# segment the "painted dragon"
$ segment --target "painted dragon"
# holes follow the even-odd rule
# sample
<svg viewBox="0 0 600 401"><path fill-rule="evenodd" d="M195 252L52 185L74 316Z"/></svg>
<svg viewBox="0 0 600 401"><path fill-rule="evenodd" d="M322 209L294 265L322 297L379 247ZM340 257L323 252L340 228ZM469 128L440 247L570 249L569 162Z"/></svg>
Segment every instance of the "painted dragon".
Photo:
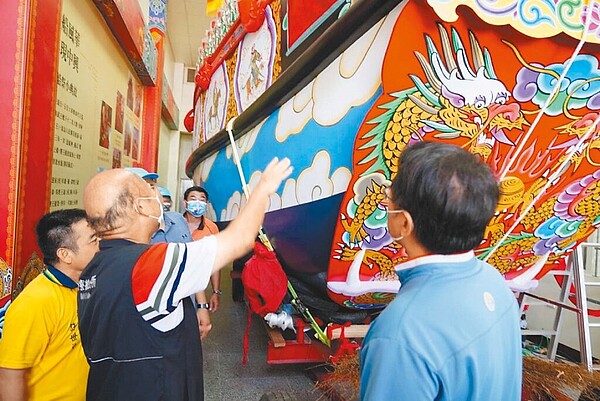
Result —
<svg viewBox="0 0 600 401"><path fill-rule="evenodd" d="M438 22L441 52L429 35L425 35L426 56L415 50L415 55L425 77L409 74L414 87L390 94L394 99L378 106L383 112L365 123L374 126L358 138L357 150L362 156L357 161L357 173L340 215L340 223L344 231L333 251L332 258L342 261L352 261L360 248L366 250L361 263L373 280L393 280L393 266L403 259L403 252L388 234L385 190L397 172L397 158L407 145L420 140L450 141L483 158L497 171L504 171L502 164L516 153L516 144L524 138L523 131L531 125L523 115L539 112L525 112L496 74L489 51L481 46L473 33L468 31L471 62L457 29L451 28L450 33ZM597 134L583 145L573 140L546 149L536 144L536 137L515 157L516 163L500 180L501 196L496 215L491 221L482 244L476 252L503 273L509 273L536 265L552 264L579 241L587 237L599 225L600 205L600 172L578 177L572 177L568 187L562 191L547 190L565 184L565 179L551 178L554 171L565 159L565 148L580 146L569 160L570 170L575 171L582 161L594 165L590 155L591 149L599 148ZM555 128L560 134L580 138L599 113L589 113L582 117L575 117L567 111L568 96L562 114L573 121ZM365 294L351 296L345 303L348 307L365 307L368 299L382 303L389 300L365 286ZM511 223L520 218L518 230L506 236ZM524 62L517 53L517 58L525 68L536 68Z"/></svg>

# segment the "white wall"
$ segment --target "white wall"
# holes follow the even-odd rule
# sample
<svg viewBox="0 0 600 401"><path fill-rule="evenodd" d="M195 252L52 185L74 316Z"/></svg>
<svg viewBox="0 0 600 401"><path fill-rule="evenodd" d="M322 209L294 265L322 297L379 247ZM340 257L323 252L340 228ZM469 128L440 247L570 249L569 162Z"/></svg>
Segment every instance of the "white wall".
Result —
<svg viewBox="0 0 600 401"><path fill-rule="evenodd" d="M140 9L141 9L145 24L147 25L148 24L149 16L149 6L150 0L138 0L139 6L140 4ZM173 0L176 1L178 0Z"/></svg>
<svg viewBox="0 0 600 401"><path fill-rule="evenodd" d="M163 46L164 52L164 60L163 71L172 90L175 82L174 77L174 58L172 48L169 40L165 38ZM176 102L179 107L179 104L176 97L175 98ZM168 25L167 28L168 31Z"/></svg>
<svg viewBox="0 0 600 401"><path fill-rule="evenodd" d="M169 189L174 197L177 189L178 179L177 175L178 173L179 136L179 132L169 129L164 122L161 121L161 129L159 141L158 158L158 171L159 177L158 181L159 185Z"/></svg>
<svg viewBox="0 0 600 401"><path fill-rule="evenodd" d="M173 201L176 205L179 199L177 199L179 159L179 141L180 135L178 130L171 130L165 123L161 121L158 155L158 171L159 177L158 181L159 185L169 189L173 196ZM164 40L164 65L163 69L165 77L174 94L175 103L180 107L180 102L175 93L180 90L180 70L174 62L173 52L169 40ZM168 30L168 19L167 21L167 32Z"/></svg>
<svg viewBox="0 0 600 401"><path fill-rule="evenodd" d="M529 329L538 330L552 330L554 321L555 312L555 308L548 304L530 306L526 314ZM576 350L580 349L579 343L577 317L576 313L571 311L565 310L563 316L560 332L559 342L567 346ZM541 296L555 300L559 300L560 289L553 275L547 274L540 282L539 288L532 292ZM600 277L594 277L595 272L600 269L596 252L593 248L586 250L586 269L585 280L588 282L600 282ZM600 310L600 304L595 304L593 300L600 301L600 287L587 286L586 288L588 301L590 308ZM592 341L592 355L600 359L600 328L591 328L590 333ZM591 242L600 242L598 231L588 239ZM600 319L596 318L590 317L590 323L600 323Z"/></svg>
<svg viewBox="0 0 600 401"><path fill-rule="evenodd" d="M187 131L183 125L183 119L188 112L193 108L193 99L195 87L195 83L186 83L187 75L187 69L192 67L187 66L183 70L183 75L181 81L182 85L181 88L179 102L180 100L180 111L181 115L180 120L180 130L187 132Z"/></svg>

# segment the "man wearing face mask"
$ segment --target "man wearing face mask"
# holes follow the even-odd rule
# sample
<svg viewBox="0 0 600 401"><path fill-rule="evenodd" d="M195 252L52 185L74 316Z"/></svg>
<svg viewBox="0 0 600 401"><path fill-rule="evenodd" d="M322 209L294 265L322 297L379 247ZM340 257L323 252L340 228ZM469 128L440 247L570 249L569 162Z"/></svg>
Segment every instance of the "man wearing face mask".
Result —
<svg viewBox="0 0 600 401"><path fill-rule="evenodd" d="M171 211L172 203L172 197L171 192L167 188L160 186L157 187L162 198L164 212L168 212Z"/></svg>
<svg viewBox="0 0 600 401"><path fill-rule="evenodd" d="M184 204L186 209L183 216L187 222L193 240L199 240L207 236L217 234L219 230L216 224L206 217L206 211L208 199L208 192L203 188L199 186L193 186L184 191ZM218 310L222 293L220 272L217 272L211 276L212 293L209 302L209 309L212 313Z"/></svg>
<svg viewBox="0 0 600 401"><path fill-rule="evenodd" d="M199 186L192 186L185 191L184 196L184 202L186 210L184 214L194 241L200 239L208 235L214 234L219 231L215 223L206 217L206 212L208 200L208 192L203 188Z"/></svg>
<svg viewBox="0 0 600 401"><path fill-rule="evenodd" d="M482 241L486 227L495 211L499 195L498 185L489 167L479 157L453 145L429 142L418 142L406 148L399 157L397 173L388 189L388 228L390 236L405 249L409 259L395 266L401 285L397 296L373 322L363 342L360 357L360 398L365 401L388 400L402 401L453 400L492 401L520 401L522 362L521 340L517 302L500 273L492 266L478 259L473 251Z"/></svg>
<svg viewBox="0 0 600 401"><path fill-rule="evenodd" d="M171 195L169 190L163 187L157 186L158 174L139 167L128 167L124 170L132 172L137 175L149 184L157 193L163 207L163 211L159 223L159 228L152 234L151 241L152 244L161 243L186 243L192 241L192 237L186 221L180 213L168 211L165 205L165 198L168 198L170 210ZM200 291L194 295L194 304L197 308L197 316L201 339L205 338L212 328L209 312L211 305L207 301L205 291ZM220 277L220 273L215 273L212 275L219 275L214 280L211 276L211 283Z"/></svg>
<svg viewBox="0 0 600 401"><path fill-rule="evenodd" d="M90 366L87 391L87 400L110 400L115 401L144 400L203 401L202 358L196 314L189 296L207 287L210 275L250 251L263 220L266 206L270 197L292 170L288 159L274 159L266 168L247 203L236 218L221 232L198 241L186 243L162 243L150 245L151 236L158 229L162 213L162 203L154 190L136 174L120 169L106 170L92 177L84 189L83 203L91 225L101 238L100 250L81 274L78 304L79 323L83 347Z"/></svg>

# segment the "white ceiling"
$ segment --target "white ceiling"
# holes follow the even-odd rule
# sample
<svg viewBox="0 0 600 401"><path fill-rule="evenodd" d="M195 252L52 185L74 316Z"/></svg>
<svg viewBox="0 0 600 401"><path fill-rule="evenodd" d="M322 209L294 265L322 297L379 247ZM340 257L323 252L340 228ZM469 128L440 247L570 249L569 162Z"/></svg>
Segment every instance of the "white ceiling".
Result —
<svg viewBox="0 0 600 401"><path fill-rule="evenodd" d="M198 54L197 50L201 43L205 35L205 31L209 28L211 17L206 16L206 0L171 0L167 2L167 35L169 39L173 53L174 61L182 63L187 67L195 67L197 60Z"/></svg>

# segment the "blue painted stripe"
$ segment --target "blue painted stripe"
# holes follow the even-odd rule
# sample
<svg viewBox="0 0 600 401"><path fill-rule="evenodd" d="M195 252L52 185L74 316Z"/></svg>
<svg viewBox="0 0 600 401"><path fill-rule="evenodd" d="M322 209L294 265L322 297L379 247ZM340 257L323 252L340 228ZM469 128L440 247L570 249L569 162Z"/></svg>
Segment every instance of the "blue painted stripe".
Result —
<svg viewBox="0 0 600 401"><path fill-rule="evenodd" d="M306 30L303 33L295 42L290 48L289 43L289 21L288 24L288 49L286 52L286 56L288 56L299 46L313 33L339 8L342 4L346 2L345 0L338 0L323 14Z"/></svg>

